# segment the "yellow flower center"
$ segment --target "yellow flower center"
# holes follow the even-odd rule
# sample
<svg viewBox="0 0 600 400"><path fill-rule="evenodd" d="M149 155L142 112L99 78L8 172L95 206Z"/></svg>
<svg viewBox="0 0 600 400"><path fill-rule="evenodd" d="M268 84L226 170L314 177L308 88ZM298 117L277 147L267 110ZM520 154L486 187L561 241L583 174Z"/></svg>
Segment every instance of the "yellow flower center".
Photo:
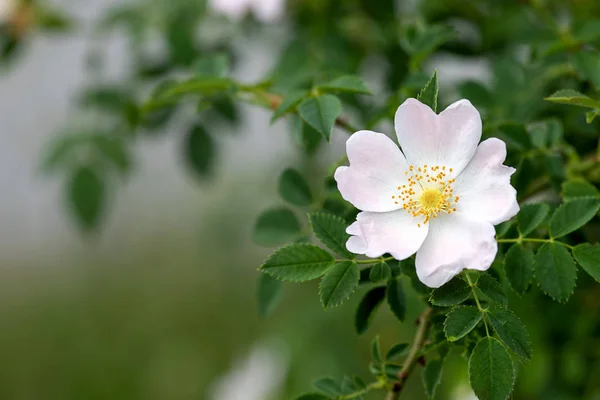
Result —
<svg viewBox="0 0 600 400"><path fill-rule="evenodd" d="M454 196L452 186L455 180L448 177L447 174L452 174L453 169L445 166L431 166L425 165L416 168L411 165L405 173L408 177L408 182L398 187L399 195L392 195L392 200L397 204L402 204L402 208L406 210L415 217L424 217L423 224L428 223L431 218L435 218L442 212L449 214L456 211L455 205L459 200L459 196ZM419 222L418 227L422 226Z"/></svg>

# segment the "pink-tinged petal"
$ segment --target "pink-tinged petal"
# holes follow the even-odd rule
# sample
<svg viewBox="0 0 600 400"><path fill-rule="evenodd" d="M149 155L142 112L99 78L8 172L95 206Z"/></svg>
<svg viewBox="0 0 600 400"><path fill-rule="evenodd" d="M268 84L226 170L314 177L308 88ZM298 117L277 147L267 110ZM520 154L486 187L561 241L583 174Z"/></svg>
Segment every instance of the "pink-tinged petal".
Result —
<svg viewBox="0 0 600 400"><path fill-rule="evenodd" d="M347 242L348 251L358 254L364 254L370 257L378 257L389 252L395 259L400 260L406 259L416 252L422 244L428 232L428 225L416 225L421 222L403 210L397 210L383 213L373 212L362 212L358 214L357 221L348 228L347 232L353 235Z"/></svg>
<svg viewBox="0 0 600 400"><path fill-rule="evenodd" d="M359 209L366 211L383 212L395 210L402 207L402 202L396 204L399 185L406 183L406 177L404 173L407 169L406 160L398 147L390 138L383 134L370 131L358 131L347 140L347 153L350 165L346 167L339 167L336 171L334 176L342 197Z"/></svg>
<svg viewBox="0 0 600 400"><path fill-rule="evenodd" d="M519 207L516 197L516 190L510 185L510 176L515 172L514 168L503 165L506 155L506 145L501 139L491 138L482 142L478 147L475 156L463 171L456 179L454 186L454 193L460 198L456 205L457 211L464 213L471 219L490 222L495 225L508 220L518 213Z"/></svg>
<svg viewBox="0 0 600 400"><path fill-rule="evenodd" d="M431 110L431 108L415 99L409 98L398 109L395 116L395 128L400 146L409 164L414 166L433 165L446 166L453 169L454 177L462 171L474 155L482 133L482 124L480 115L476 108L467 100L460 100L450 105L438 115Z"/></svg>
<svg viewBox="0 0 600 400"><path fill-rule="evenodd" d="M464 269L470 269L484 271L490 267L497 253L497 243L495 239L495 231L493 225L488 222L470 220L463 214L457 212L452 214L442 214L430 222L429 233L423 244L416 254L416 271L419 278L424 284L432 288L437 288L445 284Z"/></svg>

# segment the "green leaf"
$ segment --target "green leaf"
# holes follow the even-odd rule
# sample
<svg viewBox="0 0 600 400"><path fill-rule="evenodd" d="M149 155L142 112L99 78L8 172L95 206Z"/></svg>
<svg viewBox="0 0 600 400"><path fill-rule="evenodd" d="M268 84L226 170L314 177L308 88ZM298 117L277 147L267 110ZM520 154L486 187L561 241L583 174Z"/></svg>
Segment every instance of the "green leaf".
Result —
<svg viewBox="0 0 600 400"><path fill-rule="evenodd" d="M342 111L342 105L339 99L332 95L325 95L314 98L310 98L302 102L298 108L299 114L302 119L320 133L321 133L326 140L330 141L331 136L336 119L339 117Z"/></svg>
<svg viewBox="0 0 600 400"><path fill-rule="evenodd" d="M457 277L441 287L433 291L429 300L433 305L440 306L451 306L459 304L463 302L469 298L471 294L471 287L464 281Z"/></svg>
<svg viewBox="0 0 600 400"><path fill-rule="evenodd" d="M464 307L458 307L454 309L448 314L444 323L444 331L447 339L451 342L457 341L466 335L477 326L477 325L481 320L482 316L480 311L475 307L466 306Z"/></svg>
<svg viewBox="0 0 600 400"><path fill-rule="evenodd" d="M469 376L472 387L479 400L506 400L512 391L515 380L515 374L513 362L509 354L503 345L496 339L489 337L484 337L476 345L469 359Z"/></svg>
<svg viewBox="0 0 600 400"><path fill-rule="evenodd" d="M390 308L394 314L402 323L405 319L406 313L406 297L403 288L402 283L399 278L389 279L387 290L387 301Z"/></svg>
<svg viewBox="0 0 600 400"><path fill-rule="evenodd" d="M582 268L592 277L597 281L600 282L600 245L592 245L588 243L584 243L579 245L574 248L573 253L574 257Z"/></svg>
<svg viewBox="0 0 600 400"><path fill-rule="evenodd" d="M527 204L522 206L517 216L517 218L519 225L519 231L521 232L522 236L526 236L530 233L541 224L549 213L550 208L547 204L543 203L535 203L531 204Z"/></svg>
<svg viewBox="0 0 600 400"><path fill-rule="evenodd" d="M378 364L382 362L381 346L380 345L379 336L375 336L372 341L371 344L371 354L372 360Z"/></svg>
<svg viewBox="0 0 600 400"><path fill-rule="evenodd" d="M279 192L282 198L292 204L298 206L308 206L312 203L313 199L312 193L310 187L302 175L296 170L292 168L287 168L281 175L279 181Z"/></svg>
<svg viewBox="0 0 600 400"><path fill-rule="evenodd" d="M336 264L324 277L321 282L319 288L319 292L322 306L326 309L332 307L339 306L342 302L348 298L354 293L358 286L360 277L360 270L358 264L350 261L345 261Z"/></svg>
<svg viewBox="0 0 600 400"><path fill-rule="evenodd" d="M337 396L342 394L341 388L335 379L329 377L325 377L317 380L318 381L313 382L313 387L319 391L328 395Z"/></svg>
<svg viewBox="0 0 600 400"><path fill-rule="evenodd" d="M562 195L565 202L579 198L584 197L600 197L600 191L592 184L584 180L580 179L578 180L569 180L562 183Z"/></svg>
<svg viewBox="0 0 600 400"><path fill-rule="evenodd" d="M550 221L550 235L554 238L558 238L566 235L580 228L593 218L600 208L600 198L578 198L561 205L556 211Z"/></svg>
<svg viewBox="0 0 600 400"><path fill-rule="evenodd" d="M533 147L530 136L528 132L523 124L510 122L505 122L498 127L501 138L506 140L508 144L512 145L518 149L521 150L529 149Z"/></svg>
<svg viewBox="0 0 600 400"><path fill-rule="evenodd" d="M496 308L488 312L489 319L494 329L504 344L518 355L530 361L532 354L532 350L527 331L520 319L510 310Z"/></svg>
<svg viewBox="0 0 600 400"><path fill-rule="evenodd" d="M201 77L217 77L222 78L227 76L229 72L231 63L230 58L227 54L223 53L214 54L200 58L196 63L194 68L196 76Z"/></svg>
<svg viewBox="0 0 600 400"><path fill-rule="evenodd" d="M536 278L542 290L559 302L566 301L573 292L576 281L576 268L571 256L564 246L554 243L544 243L540 248L537 253L534 266Z"/></svg>
<svg viewBox="0 0 600 400"><path fill-rule="evenodd" d="M545 120L535 122L527 126L530 135L531 141L535 147L544 149L553 147L559 144L564 134L564 129L561 120L554 118L550 118Z"/></svg>
<svg viewBox="0 0 600 400"><path fill-rule="evenodd" d="M259 315L265 317L272 312L281 295L282 281L276 279L264 273L261 273L258 278L257 298Z"/></svg>
<svg viewBox="0 0 600 400"><path fill-rule="evenodd" d="M417 97L417 100L424 104L429 106L434 112L437 112L438 99L439 89L439 85L438 81L437 70L436 70L425 86L421 91Z"/></svg>
<svg viewBox="0 0 600 400"><path fill-rule="evenodd" d="M550 96L543 99L554 103L565 104L595 109L600 107L600 101L595 100L585 95L573 90L567 89L563 90L559 90Z"/></svg>
<svg viewBox="0 0 600 400"><path fill-rule="evenodd" d="M362 334L366 332L372 319L376 310L385 298L386 292L386 287L382 286L383 287L375 287L365 294L358 306L355 316L355 329L358 334Z"/></svg>
<svg viewBox="0 0 600 400"><path fill-rule="evenodd" d="M97 226L104 209L105 201L105 187L100 175L93 169L87 166L83 166L76 169L72 175L68 184L68 200L74 214L81 228L85 230L91 230Z"/></svg>
<svg viewBox="0 0 600 400"><path fill-rule="evenodd" d="M371 282L376 283L380 281L387 281L391 276L391 270L387 263L383 262L376 264L371 268L369 278Z"/></svg>
<svg viewBox="0 0 600 400"><path fill-rule="evenodd" d="M596 88L600 88L600 52L594 50L588 51L583 50L575 52L573 56L574 65L576 70L585 78L583 79L590 81Z"/></svg>
<svg viewBox="0 0 600 400"><path fill-rule="evenodd" d="M265 246L272 246L282 244L292 240L300 233L301 227L298 220L292 211L284 207L279 207L267 210L260 214L254 227L253 234L253 238L256 243Z"/></svg>
<svg viewBox="0 0 600 400"><path fill-rule="evenodd" d="M313 155L318 149L323 140L323 136L317 131L312 127L306 123L299 117L294 117L294 124L292 132L295 143L308 155Z"/></svg>
<svg viewBox="0 0 600 400"><path fill-rule="evenodd" d="M600 115L600 109L594 109L594 110L586 112L586 122L589 124L591 124L598 115Z"/></svg>
<svg viewBox="0 0 600 400"><path fill-rule="evenodd" d="M369 95L372 94L368 87L365 84L360 77L352 75L346 75L337 78L323 85L318 86L318 89L324 91L336 91L352 93L365 94Z"/></svg>
<svg viewBox="0 0 600 400"><path fill-rule="evenodd" d="M215 143L211 137L202 126L196 124L188 133L184 142L184 153L185 159L193 171L200 177L206 177L211 173L214 166L214 162L216 153Z"/></svg>
<svg viewBox="0 0 600 400"><path fill-rule="evenodd" d="M279 249L271 254L265 262L260 268L264 272L280 280L295 282L303 282L318 278L324 274L334 266L335 261L330 253L316 246L308 244L292 244Z"/></svg>
<svg viewBox="0 0 600 400"><path fill-rule="evenodd" d="M386 361L392 361L398 358L407 353L409 348L409 344L407 343L399 343L394 346L387 352L386 357L385 356Z"/></svg>
<svg viewBox="0 0 600 400"><path fill-rule="evenodd" d="M355 256L346 249L346 243L350 236L346 233L347 223L340 217L328 213L318 212L309 214L309 218L312 229L318 239L329 248L333 251L344 257L350 259Z"/></svg>
<svg viewBox="0 0 600 400"><path fill-rule="evenodd" d="M508 301L501 285L495 278L488 274L484 274L479 277L477 284L477 288L486 296L492 301L501 305L506 305Z"/></svg>
<svg viewBox="0 0 600 400"><path fill-rule="evenodd" d="M444 359L435 358L435 359L428 360L424 368L422 377L425 391L429 399L433 399L435 396L436 390L441 382L442 372L444 361Z"/></svg>
<svg viewBox="0 0 600 400"><path fill-rule="evenodd" d="M332 398L328 397L327 397L321 394L315 393L309 393L300 396L295 399L296 400L329 400Z"/></svg>
<svg viewBox="0 0 600 400"><path fill-rule="evenodd" d="M279 106L275 111L271 119L271 123L273 123L296 107L307 95L306 91L293 91L284 97L283 100Z"/></svg>
<svg viewBox="0 0 600 400"><path fill-rule="evenodd" d="M517 243L511 247L506 254L504 260L505 271L506 277L511 286L517 293L522 294L526 291L530 284L533 277L535 255L532 250L523 246L522 244Z"/></svg>

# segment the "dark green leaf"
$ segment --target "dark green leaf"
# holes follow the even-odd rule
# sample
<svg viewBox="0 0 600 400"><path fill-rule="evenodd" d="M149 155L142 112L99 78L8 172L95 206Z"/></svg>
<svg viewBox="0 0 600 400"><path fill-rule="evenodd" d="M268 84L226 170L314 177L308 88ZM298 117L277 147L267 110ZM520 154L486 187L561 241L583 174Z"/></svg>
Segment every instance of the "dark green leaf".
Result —
<svg viewBox="0 0 600 400"><path fill-rule="evenodd" d="M306 96L306 91L294 91L285 96L283 100L279 106L275 111L271 120L271 123L273 123L296 107Z"/></svg>
<svg viewBox="0 0 600 400"><path fill-rule="evenodd" d="M471 385L479 400L506 400L512 391L515 379L515 374L513 362L509 354L503 345L496 339L489 337L485 337L478 342L471 355L469 361L469 374Z"/></svg>
<svg viewBox="0 0 600 400"><path fill-rule="evenodd" d="M215 153L215 145L213 140L203 127L197 125L189 131L184 143L184 152L185 158L192 170L200 177L204 177L210 174L214 165Z"/></svg>
<svg viewBox="0 0 600 400"><path fill-rule="evenodd" d="M369 277L372 283L376 283L382 281L387 281L391 276L391 270L387 263L383 262L375 264L371 269Z"/></svg>
<svg viewBox="0 0 600 400"><path fill-rule="evenodd" d="M386 296L386 287L376 287L367 292L359 304L355 316L355 329L358 334L362 334L366 332L369 326L371 320L374 315L376 310Z"/></svg>
<svg viewBox="0 0 600 400"><path fill-rule="evenodd" d="M335 261L330 253L316 246L305 244L292 244L279 249L269 256L265 263L260 267L262 271L278 279L294 282L303 282L318 278L324 274L334 266Z"/></svg>
<svg viewBox="0 0 600 400"><path fill-rule="evenodd" d="M302 175L296 170L288 167L281 175L279 181L279 192L283 199L296 206L307 206L311 204L313 199L311 190L308 184Z"/></svg>
<svg viewBox="0 0 600 400"><path fill-rule="evenodd" d="M264 273L261 273L258 278L257 298L259 315L264 317L271 313L281 295L282 281L276 279Z"/></svg>
<svg viewBox="0 0 600 400"><path fill-rule="evenodd" d="M574 53L574 65L576 69L584 78L586 80L590 81L596 88L600 88L600 53L596 50L589 51L578 51Z"/></svg>
<svg viewBox="0 0 600 400"><path fill-rule="evenodd" d="M594 244L596 245L585 243L579 245L574 248L573 253L574 257L582 268L592 277L597 281L600 282L600 245Z"/></svg>
<svg viewBox="0 0 600 400"><path fill-rule="evenodd" d="M298 397L294 400L329 400L332 398L328 397L327 397L321 394L313 393L308 393L310 394L305 394Z"/></svg>
<svg viewBox="0 0 600 400"><path fill-rule="evenodd" d="M293 136L296 143L304 150L306 154L311 155L315 153L318 149L323 140L323 136L317 131L312 127L306 123L300 118L295 118L294 123Z"/></svg>
<svg viewBox="0 0 600 400"><path fill-rule="evenodd" d="M440 306L450 306L460 304L469 298L471 294L471 287L466 282L459 278L454 278L443 286L433 291L429 300L433 305Z"/></svg>
<svg viewBox="0 0 600 400"><path fill-rule="evenodd" d="M436 70L425 86L421 91L417 97L417 100L424 104L429 106L434 112L437 112L438 99L439 89L439 85L438 81L437 70Z"/></svg>
<svg viewBox="0 0 600 400"><path fill-rule="evenodd" d="M567 89L563 90L559 90L550 96L545 98L545 100L556 103L563 104L573 105L583 107L595 109L600 107L600 101L595 100L587 96L573 90Z"/></svg>
<svg viewBox="0 0 600 400"><path fill-rule="evenodd" d="M594 110L586 112L586 122L589 124L591 124L598 115L600 115L600 109L594 109Z"/></svg>
<svg viewBox="0 0 600 400"><path fill-rule="evenodd" d="M376 363L381 363L382 361L381 347L380 345L379 336L375 336L372 341L371 344L371 354L372 360Z"/></svg>
<svg viewBox="0 0 600 400"><path fill-rule="evenodd" d="M501 285L496 279L489 274L483 274L479 279L477 283L477 288L486 296L492 301L501 305L506 305L508 301Z"/></svg>
<svg viewBox="0 0 600 400"><path fill-rule="evenodd" d="M328 213L317 212L317 213L308 214L311 225L313 231L319 240L329 248L344 257L349 259L355 256L346 249L346 243L350 236L346 233L347 223L339 217Z"/></svg>
<svg viewBox="0 0 600 400"><path fill-rule="evenodd" d="M319 391L328 395L337 396L342 394L341 388L335 379L329 377L325 377L318 380L313 383L313 387Z"/></svg>
<svg viewBox="0 0 600 400"><path fill-rule="evenodd" d="M319 291L322 305L325 309L339 305L354 293L358 286L360 275L360 271L359 267L355 262L348 261L338 263L325 275L320 284Z"/></svg>
<svg viewBox="0 0 600 400"><path fill-rule="evenodd" d="M519 318L510 310L496 308L488 312L489 319L494 329L504 344L518 355L530 361L532 354L532 349L528 334L525 327Z"/></svg>
<svg viewBox="0 0 600 400"><path fill-rule="evenodd" d="M254 227L253 234L253 238L256 243L265 246L270 246L282 244L290 241L299 235L301 229L299 221L291 210L281 207L267 210L260 214Z"/></svg>
<svg viewBox="0 0 600 400"><path fill-rule="evenodd" d="M544 243L540 248L537 253L534 266L536 278L542 290L553 298L558 301L566 301L573 292L576 281L576 267L571 256L564 246L554 243Z"/></svg>
<svg viewBox="0 0 600 400"><path fill-rule="evenodd" d="M389 279L387 290L387 301L390 308L394 314L402 323L405 319L406 311L406 298L402 284L401 280L397 278Z"/></svg>
<svg viewBox="0 0 600 400"><path fill-rule="evenodd" d="M569 180L562 183L562 195L565 202L568 201L583 197L600 197L600 191L592 184L584 180Z"/></svg>
<svg viewBox="0 0 600 400"><path fill-rule="evenodd" d="M442 372L444 361L444 359L437 359L432 359L427 362L423 371L423 382L426 393L429 399L433 399L435 396L436 390L441 382Z"/></svg>
<svg viewBox="0 0 600 400"><path fill-rule="evenodd" d="M387 352L386 357L385 356L386 361L392 361L404 355L408 352L409 348L409 344L407 343L399 343L394 346Z"/></svg>
<svg viewBox="0 0 600 400"><path fill-rule="evenodd" d="M340 115L342 111L342 106L340 100L336 97L332 95L324 95L314 98L310 98L302 102L298 108L299 114L304 121L320 133L321 133L328 142L330 140L334 125L336 120Z"/></svg>
<svg viewBox="0 0 600 400"><path fill-rule="evenodd" d="M533 277L534 263L535 256L532 250L521 245L523 244L517 243L510 248L506 254L504 261L506 277L511 286L517 293L522 294L526 291L530 284Z"/></svg>
<svg viewBox="0 0 600 400"><path fill-rule="evenodd" d="M324 91L336 91L353 93L364 94L372 94L360 77L352 75L345 75L337 78L323 85L318 86L318 89Z"/></svg>
<svg viewBox="0 0 600 400"><path fill-rule="evenodd" d="M508 144L511 144L518 149L523 150L533 148L532 144L531 139L528 132L523 124L517 123L508 122L500 125L498 129L501 137L506 140Z"/></svg>
<svg viewBox="0 0 600 400"><path fill-rule="evenodd" d="M76 169L71 177L68 187L68 195L69 203L76 218L82 228L86 230L90 230L96 227L103 212L105 200L105 191L104 184L100 176L96 171L89 167L84 166Z"/></svg>
<svg viewBox="0 0 600 400"><path fill-rule="evenodd" d="M550 221L550 233L553 238L558 238L568 234L578 229L584 225L594 217L600 208L600 198L578 198L561 205L556 211Z"/></svg>
<svg viewBox="0 0 600 400"><path fill-rule="evenodd" d="M95 135L91 137L91 141L102 156L122 172L129 172L131 165L131 158L127 148L126 149L124 140L121 138L104 135Z"/></svg>
<svg viewBox="0 0 600 400"><path fill-rule="evenodd" d="M457 307L448 314L444 323L444 331L448 341L454 342L460 339L469 333L473 329L475 328L482 318L481 312L476 307Z"/></svg>
<svg viewBox="0 0 600 400"><path fill-rule="evenodd" d="M534 203L532 204L527 204L522 206L517 216L517 218L519 225L519 231L521 232L522 236L526 236L534 230L539 224L543 222L547 215L550 209L548 205L544 203Z"/></svg>

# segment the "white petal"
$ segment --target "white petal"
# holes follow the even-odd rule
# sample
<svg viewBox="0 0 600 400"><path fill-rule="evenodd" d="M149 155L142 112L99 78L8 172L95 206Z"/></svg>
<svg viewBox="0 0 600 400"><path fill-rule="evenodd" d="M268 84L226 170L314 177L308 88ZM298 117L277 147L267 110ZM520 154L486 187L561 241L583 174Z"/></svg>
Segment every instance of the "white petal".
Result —
<svg viewBox="0 0 600 400"><path fill-rule="evenodd" d="M462 171L474 155L482 133L482 124L480 114L468 100L460 100L447 107L444 111L437 115L427 106L415 99L407 99L398 109L395 116L395 127L399 143L409 164L414 166L431 165L447 166L453 168L455 176Z"/></svg>
<svg viewBox="0 0 600 400"><path fill-rule="evenodd" d="M510 185L510 176L515 172L514 168L502 165L506 157L506 145L502 140L495 138L490 138L480 144L474 157L461 174L457 177L454 186L454 193L461 198L456 205L457 210L476 220L487 221L495 225L511 218L518 213L519 207L516 197L516 190Z"/></svg>
<svg viewBox="0 0 600 400"><path fill-rule="evenodd" d="M392 196L399 194L396 187L407 182L404 173L407 169L406 160L398 147L390 138L383 134L370 131L358 131L348 139L346 146L350 167L339 167L336 171L334 176L341 194L343 198L351 203L360 210L380 212L390 211L401 208L402 204L396 204Z"/></svg>
<svg viewBox="0 0 600 400"><path fill-rule="evenodd" d="M390 212L381 213L373 212L362 212L358 214L357 221L348 228L347 232L353 235L347 242L348 251L358 254L364 254L370 257L377 257L389 252L395 259L402 260L408 258L418 250L427 235L428 225L417 226L420 222L402 209Z"/></svg>
<svg viewBox="0 0 600 400"><path fill-rule="evenodd" d="M497 253L497 243L495 239L495 231L493 225L488 222L472 221L462 214L457 212L449 215L444 213L430 222L429 233L423 244L416 254L416 271L419 278L424 284L432 288L438 288L460 273L463 269L486 270L490 267Z"/></svg>

